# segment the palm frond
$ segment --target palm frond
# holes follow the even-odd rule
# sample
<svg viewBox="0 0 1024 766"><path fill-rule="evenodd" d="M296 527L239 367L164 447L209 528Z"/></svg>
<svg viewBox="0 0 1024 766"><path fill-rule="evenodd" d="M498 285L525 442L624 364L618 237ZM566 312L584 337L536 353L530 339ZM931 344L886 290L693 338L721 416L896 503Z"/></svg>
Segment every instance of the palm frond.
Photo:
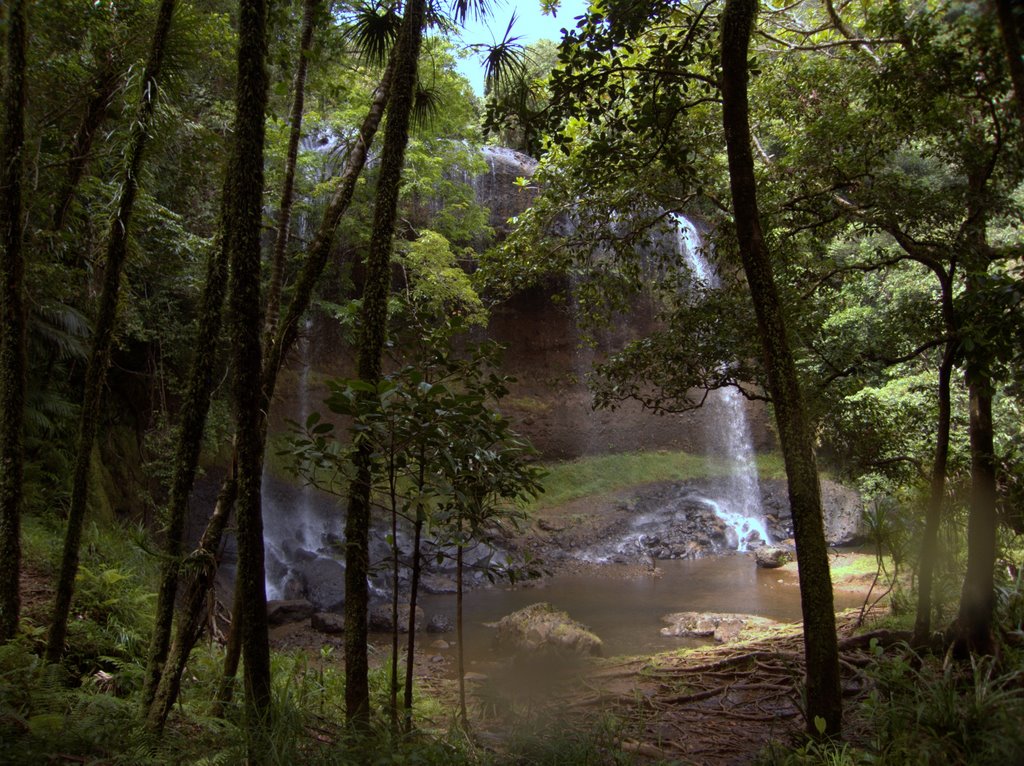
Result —
<svg viewBox="0 0 1024 766"><path fill-rule="evenodd" d="M419 127L426 127L441 112L443 95L437 87L418 86L416 90L412 114L412 122Z"/></svg>
<svg viewBox="0 0 1024 766"><path fill-rule="evenodd" d="M510 90L526 77L526 66L524 48L520 42L521 36L512 36L513 27L517 19L516 14L513 13L501 41L488 46L482 46L486 52L484 58L484 76L485 88L488 93L498 93L504 90Z"/></svg>
<svg viewBox="0 0 1024 766"><path fill-rule="evenodd" d="M346 35L358 49L360 57L371 65L383 65L387 60L389 53L397 38L401 20L393 4L379 1L373 2L358 2L353 8L346 30Z"/></svg>

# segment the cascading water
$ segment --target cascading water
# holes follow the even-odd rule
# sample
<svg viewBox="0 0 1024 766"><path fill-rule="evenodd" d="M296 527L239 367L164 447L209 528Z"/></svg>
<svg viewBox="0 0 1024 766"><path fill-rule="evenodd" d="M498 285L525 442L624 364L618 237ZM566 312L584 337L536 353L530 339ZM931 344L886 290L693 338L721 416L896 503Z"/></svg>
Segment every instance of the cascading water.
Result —
<svg viewBox="0 0 1024 766"><path fill-rule="evenodd" d="M723 497L716 500L706 499L706 503L714 510L715 514L734 530L738 541L737 550L746 552L751 542L771 543L762 511L761 495L750 429L742 395L736 388L730 386L712 391L707 403L718 415L707 451L726 455L731 465L727 487ZM693 272L696 281L709 290L720 286L719 278L712 264L707 260L701 235L694 223L685 217L677 214L675 220L677 231L676 241L679 253Z"/></svg>

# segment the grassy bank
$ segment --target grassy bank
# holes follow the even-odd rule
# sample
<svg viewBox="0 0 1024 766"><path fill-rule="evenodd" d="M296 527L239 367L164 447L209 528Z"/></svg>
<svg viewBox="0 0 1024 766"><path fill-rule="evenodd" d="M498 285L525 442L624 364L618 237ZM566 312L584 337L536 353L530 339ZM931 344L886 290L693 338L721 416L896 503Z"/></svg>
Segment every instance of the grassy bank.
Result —
<svg viewBox="0 0 1024 766"><path fill-rule="evenodd" d="M543 483L545 491L530 507L537 509L552 507L583 497L607 493L632 486L661 481L679 481L728 476L734 467L729 460L684 452L657 451L653 452L635 452L585 457L570 461L545 465L548 474ZM761 454L757 458L757 469L762 479L777 479L786 478L780 454Z"/></svg>

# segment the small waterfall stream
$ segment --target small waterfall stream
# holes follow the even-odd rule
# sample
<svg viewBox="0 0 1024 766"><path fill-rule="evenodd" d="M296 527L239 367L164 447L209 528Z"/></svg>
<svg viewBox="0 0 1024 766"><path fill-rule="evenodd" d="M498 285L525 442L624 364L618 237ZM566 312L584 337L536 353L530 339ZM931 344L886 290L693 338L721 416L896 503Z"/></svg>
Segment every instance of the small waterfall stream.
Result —
<svg viewBox="0 0 1024 766"><path fill-rule="evenodd" d="M716 515L735 531L738 542L737 551L746 552L752 542L771 543L761 508L761 495L752 440L743 395L734 387L730 386L712 391L706 403L718 413L716 426L710 434L706 448L709 453L725 455L731 464L728 485L723 497L716 500L704 499ZM705 288L713 290L721 286L718 274L706 257L703 239L696 225L683 215L675 214L677 232L676 243L679 253L693 272L696 281Z"/></svg>

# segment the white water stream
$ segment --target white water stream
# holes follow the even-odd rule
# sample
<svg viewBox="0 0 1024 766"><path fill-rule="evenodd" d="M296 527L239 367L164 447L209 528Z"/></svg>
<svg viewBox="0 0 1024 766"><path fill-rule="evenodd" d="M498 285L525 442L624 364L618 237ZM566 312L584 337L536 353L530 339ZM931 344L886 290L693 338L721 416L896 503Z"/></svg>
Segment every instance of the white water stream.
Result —
<svg viewBox="0 0 1024 766"><path fill-rule="evenodd" d="M716 515L736 532L739 552L746 552L750 543L757 541L767 544L772 542L766 527L761 505L761 495L750 428L746 413L745 399L735 387L730 386L712 391L706 404L718 413L716 426L708 436L706 450L711 454L724 455L730 463L728 487L723 497L714 500L705 498L706 504L713 509ZM717 289L721 284L713 265L706 257L703 239L696 225L686 217L676 214L675 219L677 231L676 243L679 253L693 272L696 281L708 289Z"/></svg>

